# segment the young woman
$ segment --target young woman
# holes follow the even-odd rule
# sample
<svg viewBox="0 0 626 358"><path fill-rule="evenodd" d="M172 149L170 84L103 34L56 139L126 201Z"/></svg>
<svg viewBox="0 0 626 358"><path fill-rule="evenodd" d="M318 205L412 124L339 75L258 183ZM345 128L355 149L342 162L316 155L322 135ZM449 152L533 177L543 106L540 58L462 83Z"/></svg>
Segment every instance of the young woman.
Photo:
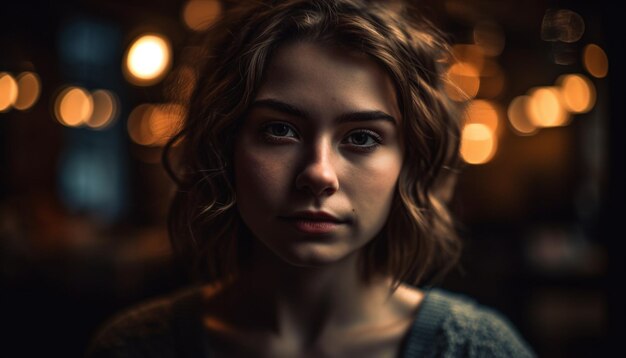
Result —
<svg viewBox="0 0 626 358"><path fill-rule="evenodd" d="M425 280L440 277L455 264L461 251L441 191L458 159L459 122L442 89L447 47L438 32L425 20L405 16L394 1L392 6L358 0L286 0L282 1L244 1L228 8L220 22L207 33L205 56L183 130L167 146L164 159L173 147L180 151L176 168L164 161L178 186L170 212L170 235L176 253L187 261L202 280L199 286L138 306L112 320L95 338L88 354L93 357L185 356L202 357L315 357L530 356L534 354L505 317L464 297L439 289L424 288Z"/></svg>

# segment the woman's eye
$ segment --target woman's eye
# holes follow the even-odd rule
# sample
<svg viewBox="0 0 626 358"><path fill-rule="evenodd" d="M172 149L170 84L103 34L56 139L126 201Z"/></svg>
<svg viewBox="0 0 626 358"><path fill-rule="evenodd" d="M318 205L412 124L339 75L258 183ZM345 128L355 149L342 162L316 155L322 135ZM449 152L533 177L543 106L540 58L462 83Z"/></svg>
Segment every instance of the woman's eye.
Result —
<svg viewBox="0 0 626 358"><path fill-rule="evenodd" d="M348 136L348 139L352 139L350 144L352 144L362 149L368 150L372 150L382 143L382 139L379 135L374 132L367 130L362 130L360 131L354 132Z"/></svg>
<svg viewBox="0 0 626 358"><path fill-rule="evenodd" d="M264 127L263 133L273 137L295 137L295 131L288 125L281 123L273 123ZM291 133L294 135L287 135Z"/></svg>

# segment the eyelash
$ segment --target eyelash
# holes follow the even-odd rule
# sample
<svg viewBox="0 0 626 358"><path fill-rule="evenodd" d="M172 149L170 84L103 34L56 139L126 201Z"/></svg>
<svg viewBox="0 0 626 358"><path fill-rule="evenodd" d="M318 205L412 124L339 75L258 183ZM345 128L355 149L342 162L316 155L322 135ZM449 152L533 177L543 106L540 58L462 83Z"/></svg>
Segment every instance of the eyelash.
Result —
<svg viewBox="0 0 626 358"><path fill-rule="evenodd" d="M369 152L374 151L377 147L381 145L382 141L382 137L374 131L363 129L362 129L351 132L349 136L360 133L364 133L368 135L373 139L375 143L371 145L366 146L358 145L354 146L360 151ZM286 142L280 138L288 138L290 137L272 135L268 131L268 129L274 126L278 125L282 125L295 132L295 130L289 125L285 123L271 123L263 126L262 133L266 139L270 142L279 144Z"/></svg>

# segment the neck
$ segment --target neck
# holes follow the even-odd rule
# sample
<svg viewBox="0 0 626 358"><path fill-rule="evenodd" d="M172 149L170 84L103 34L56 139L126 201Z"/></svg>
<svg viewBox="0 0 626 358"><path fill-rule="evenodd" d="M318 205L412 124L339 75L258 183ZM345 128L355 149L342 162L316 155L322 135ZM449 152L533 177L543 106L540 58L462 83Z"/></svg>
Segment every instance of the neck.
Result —
<svg viewBox="0 0 626 358"><path fill-rule="evenodd" d="M314 341L324 334L332 331L356 326L360 323L370 321L385 312L380 306L388 303L391 284L390 279L376 278L367 283L362 280L358 270L356 253L340 261L318 267L297 267L284 261L262 245L258 245L254 252L252 263L248 269L242 272L233 287L233 292L238 292L237 307L249 307L251 312L246 312L247 320L251 318L258 327L270 327L275 334L282 336L290 335L292 339L302 341Z"/></svg>

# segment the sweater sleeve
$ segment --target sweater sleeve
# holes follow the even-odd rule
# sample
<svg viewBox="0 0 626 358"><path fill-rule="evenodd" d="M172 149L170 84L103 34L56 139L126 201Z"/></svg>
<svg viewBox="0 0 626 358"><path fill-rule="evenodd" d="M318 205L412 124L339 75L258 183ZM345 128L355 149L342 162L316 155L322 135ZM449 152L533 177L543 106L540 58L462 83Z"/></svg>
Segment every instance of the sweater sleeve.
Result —
<svg viewBox="0 0 626 358"><path fill-rule="evenodd" d="M480 305L469 299L457 298L450 299L450 313L443 322L434 342L434 348L430 356L436 357L537 357L532 349L506 317L494 309Z"/></svg>
<svg viewBox="0 0 626 358"><path fill-rule="evenodd" d="M115 316L103 325L93 337L86 352L86 358L114 358L163 357L171 357L175 356L171 319L171 303L167 300L161 300L145 303L125 311Z"/></svg>

